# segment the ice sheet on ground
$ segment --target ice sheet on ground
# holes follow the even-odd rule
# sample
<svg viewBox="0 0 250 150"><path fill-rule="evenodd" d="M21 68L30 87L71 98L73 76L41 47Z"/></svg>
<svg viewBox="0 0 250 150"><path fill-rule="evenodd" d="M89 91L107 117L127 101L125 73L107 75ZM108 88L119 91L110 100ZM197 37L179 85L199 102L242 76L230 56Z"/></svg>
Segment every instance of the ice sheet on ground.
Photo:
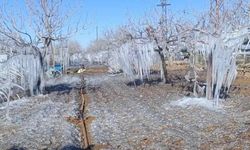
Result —
<svg viewBox="0 0 250 150"><path fill-rule="evenodd" d="M214 101L208 100L205 98L195 98L189 97L185 97L181 99L176 101L172 101L171 104L171 105L178 106L185 108L192 106L197 107L202 107L209 110L214 110L219 111L219 110L223 111L222 106L218 105L215 105Z"/></svg>

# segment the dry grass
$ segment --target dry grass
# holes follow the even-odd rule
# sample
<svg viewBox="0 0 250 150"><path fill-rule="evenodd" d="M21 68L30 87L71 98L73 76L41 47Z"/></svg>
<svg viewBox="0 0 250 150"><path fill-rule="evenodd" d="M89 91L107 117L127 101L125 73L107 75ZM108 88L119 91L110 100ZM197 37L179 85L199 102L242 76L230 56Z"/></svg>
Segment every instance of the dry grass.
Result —
<svg viewBox="0 0 250 150"><path fill-rule="evenodd" d="M108 67L104 66L97 66L99 67L94 67L86 68L86 70L82 73L84 74L91 75L92 74L96 74L107 73L108 71Z"/></svg>

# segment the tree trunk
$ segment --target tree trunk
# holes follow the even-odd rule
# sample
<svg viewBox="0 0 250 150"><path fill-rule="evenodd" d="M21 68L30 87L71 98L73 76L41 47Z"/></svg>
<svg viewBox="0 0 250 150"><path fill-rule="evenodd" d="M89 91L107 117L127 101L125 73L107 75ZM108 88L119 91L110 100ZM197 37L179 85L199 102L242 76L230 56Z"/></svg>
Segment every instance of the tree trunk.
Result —
<svg viewBox="0 0 250 150"><path fill-rule="evenodd" d="M168 76L167 67L166 69L167 65L166 64L164 55L162 51L158 51L158 53L160 57L162 65L162 66L164 77L163 79L164 83L169 83Z"/></svg>
<svg viewBox="0 0 250 150"><path fill-rule="evenodd" d="M42 94L44 91L44 78L46 69L45 66L45 59L46 51L44 55L42 54L40 49L34 46L32 46L32 47L38 55L40 63L41 69L41 70L36 86L36 91L37 93L35 94Z"/></svg>
<svg viewBox="0 0 250 150"><path fill-rule="evenodd" d="M244 59L243 63L245 66L246 62L246 54L244 54ZM246 51L247 50L243 51L246 52Z"/></svg>
<svg viewBox="0 0 250 150"><path fill-rule="evenodd" d="M209 53L207 61L207 84L206 93L206 97L208 100L212 100L213 98L213 92L212 77L212 60L213 62L212 56L213 54L211 53L213 52Z"/></svg>
<svg viewBox="0 0 250 150"><path fill-rule="evenodd" d="M50 48L52 52L52 66L55 67L55 52L54 48L52 44L52 43L51 41Z"/></svg>

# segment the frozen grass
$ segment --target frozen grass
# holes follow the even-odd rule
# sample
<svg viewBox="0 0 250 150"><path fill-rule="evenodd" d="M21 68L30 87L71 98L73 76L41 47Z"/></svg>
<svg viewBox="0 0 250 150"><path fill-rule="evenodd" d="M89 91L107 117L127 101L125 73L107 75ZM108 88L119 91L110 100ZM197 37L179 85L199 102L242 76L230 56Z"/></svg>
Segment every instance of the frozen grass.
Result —
<svg viewBox="0 0 250 150"><path fill-rule="evenodd" d="M55 78L49 79L45 82L45 86L50 86L62 84L69 84L74 85L81 82L81 78L76 76L71 76L65 75L58 78Z"/></svg>
<svg viewBox="0 0 250 150"><path fill-rule="evenodd" d="M19 100L15 101L11 101L9 106L10 110L10 114L11 120L9 121L5 119L5 110L0 110L0 145L1 149L9 149L14 145L21 148L30 149L60 149L67 145L73 145L79 147L80 142L79 131L74 125L69 123L66 118L70 116L77 116L77 110L78 106L77 97L77 92L73 91L69 94L59 95L54 93L47 95L40 95L32 97L23 98Z"/></svg>

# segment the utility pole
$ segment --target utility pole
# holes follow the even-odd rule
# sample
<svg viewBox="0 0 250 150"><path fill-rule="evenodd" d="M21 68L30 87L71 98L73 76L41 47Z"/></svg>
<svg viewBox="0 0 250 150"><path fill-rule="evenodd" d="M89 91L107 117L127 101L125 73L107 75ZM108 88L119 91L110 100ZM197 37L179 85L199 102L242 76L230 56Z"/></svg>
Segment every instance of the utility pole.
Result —
<svg viewBox="0 0 250 150"><path fill-rule="evenodd" d="M98 26L96 26L96 42L99 38L99 35Z"/></svg>
<svg viewBox="0 0 250 150"><path fill-rule="evenodd" d="M167 11L167 7L171 5L172 4L169 4L167 0L160 0L160 4L156 5L159 7L161 7L162 11L160 22L159 27L160 25L161 34L162 34L160 38L161 41L163 42L162 51L166 51L167 50L166 47L167 49L167 44L166 40L168 36L168 28L169 30L168 24ZM170 57L171 57L169 53L166 54L166 52L161 52L161 54L159 54L161 58L162 63L162 67L164 75L165 81L163 82L167 82L168 76L167 78L168 73L166 68L166 64L165 59L167 54L168 61L172 60L171 59ZM168 63L171 64L171 63L172 62Z"/></svg>
<svg viewBox="0 0 250 150"><path fill-rule="evenodd" d="M162 9L161 24L165 25L163 24L167 25L167 7L171 5L171 4L168 3L167 0L160 0L160 4L157 5L157 6L162 8Z"/></svg>

